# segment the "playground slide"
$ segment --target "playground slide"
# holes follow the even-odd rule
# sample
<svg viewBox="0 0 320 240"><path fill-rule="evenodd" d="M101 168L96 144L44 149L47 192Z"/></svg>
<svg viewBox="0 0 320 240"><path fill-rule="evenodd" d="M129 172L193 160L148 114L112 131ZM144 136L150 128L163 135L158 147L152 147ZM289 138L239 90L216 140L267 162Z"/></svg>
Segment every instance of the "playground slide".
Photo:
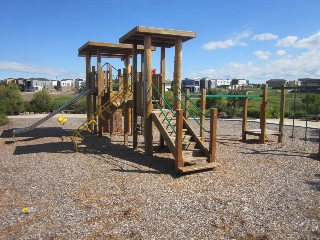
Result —
<svg viewBox="0 0 320 240"><path fill-rule="evenodd" d="M79 99L80 98L90 93L91 91L91 89L90 89L83 91L76 97L72 99L68 102L59 108L55 110L47 116L38 121L30 126L22 128L18 128L14 130L13 131L13 135L20 133L26 132L31 130L35 128L41 124L54 116L59 113L68 106Z"/></svg>

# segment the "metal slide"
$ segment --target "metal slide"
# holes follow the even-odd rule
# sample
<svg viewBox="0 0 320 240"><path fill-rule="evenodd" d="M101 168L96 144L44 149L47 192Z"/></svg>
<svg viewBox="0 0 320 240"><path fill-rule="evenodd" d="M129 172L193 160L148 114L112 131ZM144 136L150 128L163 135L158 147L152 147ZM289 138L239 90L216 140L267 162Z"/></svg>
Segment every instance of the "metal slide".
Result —
<svg viewBox="0 0 320 240"><path fill-rule="evenodd" d="M79 95L68 102L59 108L55 110L47 116L38 121L30 126L22 128L18 128L13 130L13 135L20 133L26 132L31 130L35 128L41 124L54 116L59 113L68 106L79 99L80 98L88 94L93 90L89 89L88 90L82 91Z"/></svg>

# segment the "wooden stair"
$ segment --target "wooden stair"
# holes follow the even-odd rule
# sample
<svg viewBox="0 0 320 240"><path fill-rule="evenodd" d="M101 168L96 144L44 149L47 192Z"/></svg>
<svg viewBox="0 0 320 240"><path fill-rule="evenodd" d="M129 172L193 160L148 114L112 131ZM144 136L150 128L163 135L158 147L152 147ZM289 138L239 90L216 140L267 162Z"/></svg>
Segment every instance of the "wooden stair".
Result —
<svg viewBox="0 0 320 240"><path fill-rule="evenodd" d="M182 173L198 171L208 169L212 169L216 167L217 163L211 161L211 156L209 152L200 139L194 132L192 128L186 119L183 119L182 140L182 152L183 166L178 167L178 172ZM176 156L176 151L175 140L176 136L175 131L176 123L176 119L172 112L166 109L159 110L153 110L152 119L159 131L162 137L165 141L168 147L174 156Z"/></svg>

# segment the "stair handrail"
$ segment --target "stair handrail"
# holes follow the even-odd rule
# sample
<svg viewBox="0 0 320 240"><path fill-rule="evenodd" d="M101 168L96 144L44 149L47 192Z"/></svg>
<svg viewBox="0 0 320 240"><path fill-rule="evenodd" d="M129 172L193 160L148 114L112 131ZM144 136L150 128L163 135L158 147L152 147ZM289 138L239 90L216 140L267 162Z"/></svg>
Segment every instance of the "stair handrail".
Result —
<svg viewBox="0 0 320 240"><path fill-rule="evenodd" d="M171 123L171 122L167 117L167 116L162 109L164 108L158 103L158 102L152 94L152 99L156 101L155 102L160 110L161 112L160 117L162 113L163 114L170 127L171 127L174 133L176 133L176 129Z"/></svg>
<svg viewBox="0 0 320 240"><path fill-rule="evenodd" d="M171 112L173 115L174 116L176 116L176 112L174 111L170 105L162 95L157 87L152 83L151 84L152 86L156 91L160 97L164 102L166 107L168 107Z"/></svg>
<svg viewBox="0 0 320 240"><path fill-rule="evenodd" d="M205 129L202 125L196 118L192 112L190 112L190 111L181 100L182 99L180 99L175 95L174 95L175 97L181 104L184 108L191 116L197 123L205 132L210 132L209 130ZM199 110L202 115L205 116L205 115L199 107L197 106L196 105L182 90L176 83L174 83L178 88L183 95L188 98L188 99L197 109L198 110Z"/></svg>

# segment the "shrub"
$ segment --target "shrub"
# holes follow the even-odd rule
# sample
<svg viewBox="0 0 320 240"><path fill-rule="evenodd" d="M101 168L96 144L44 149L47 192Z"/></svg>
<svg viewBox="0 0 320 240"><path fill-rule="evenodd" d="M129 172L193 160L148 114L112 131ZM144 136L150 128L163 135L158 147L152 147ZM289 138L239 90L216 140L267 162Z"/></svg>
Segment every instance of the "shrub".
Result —
<svg viewBox="0 0 320 240"><path fill-rule="evenodd" d="M249 108L247 111L247 116L253 118L259 119L260 117L260 109L253 108Z"/></svg>
<svg viewBox="0 0 320 240"><path fill-rule="evenodd" d="M49 93L44 91L40 91L35 94L33 98L30 102L30 110L32 110L34 112L49 112L53 110L54 109L53 102L52 98Z"/></svg>
<svg viewBox="0 0 320 240"><path fill-rule="evenodd" d="M8 115L16 115L24 111L24 103L22 99L18 84L12 83L7 86L0 86L0 90L1 108L1 112L2 112Z"/></svg>
<svg viewBox="0 0 320 240"><path fill-rule="evenodd" d="M3 126L7 124L8 123L8 119L6 115L4 113L0 113L0 126Z"/></svg>

